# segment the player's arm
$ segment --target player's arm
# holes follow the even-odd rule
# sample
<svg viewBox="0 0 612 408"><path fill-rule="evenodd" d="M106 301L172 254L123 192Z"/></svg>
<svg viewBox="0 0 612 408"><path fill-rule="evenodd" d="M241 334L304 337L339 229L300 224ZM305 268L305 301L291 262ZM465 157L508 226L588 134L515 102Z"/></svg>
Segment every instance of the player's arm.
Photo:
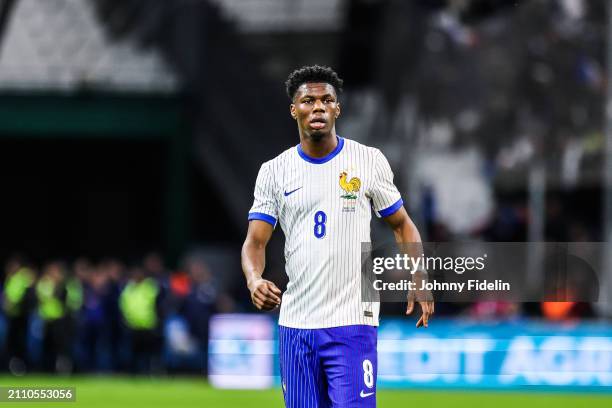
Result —
<svg viewBox="0 0 612 408"><path fill-rule="evenodd" d="M386 222L392 229L397 243L403 248L406 247L401 244L417 243L421 243L421 237L416 226L407 213L403 206L394 213L384 218ZM428 319L434 312L434 302L429 299L429 293L425 299L423 294L417 295L422 311L422 317L417 321L416 328L421 326L428 327ZM414 291L411 291L409 296L406 314L412 313L414 306ZM418 279L424 279L425 271L417 271L413 276ZM417 256L420 254L409 254L412 256Z"/></svg>
<svg viewBox="0 0 612 408"><path fill-rule="evenodd" d="M251 220L249 224L247 236L242 248L241 257L242 268L244 273L251 296L252 303L260 310L271 310L279 306L281 302L281 292L275 284L270 281L263 279L262 276L265 266L265 250L273 232L273 226L268 222L257 220Z"/></svg>

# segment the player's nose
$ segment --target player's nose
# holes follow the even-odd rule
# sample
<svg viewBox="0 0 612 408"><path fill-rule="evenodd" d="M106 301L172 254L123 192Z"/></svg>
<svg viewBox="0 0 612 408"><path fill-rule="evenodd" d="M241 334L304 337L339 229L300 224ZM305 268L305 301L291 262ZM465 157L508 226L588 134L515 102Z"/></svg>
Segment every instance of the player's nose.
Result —
<svg viewBox="0 0 612 408"><path fill-rule="evenodd" d="M316 100L314 104L313 111L320 111L324 112L325 110L325 108L323 102L320 100Z"/></svg>

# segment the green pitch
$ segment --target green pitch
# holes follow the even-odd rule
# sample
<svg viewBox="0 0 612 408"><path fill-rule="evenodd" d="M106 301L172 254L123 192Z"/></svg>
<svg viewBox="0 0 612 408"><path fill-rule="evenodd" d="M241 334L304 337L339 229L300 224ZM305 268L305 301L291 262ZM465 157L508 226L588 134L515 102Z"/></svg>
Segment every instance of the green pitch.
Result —
<svg viewBox="0 0 612 408"><path fill-rule="evenodd" d="M218 390L206 384L203 380L195 378L159 379L120 377L28 377L24 378L0 377L0 386L64 386L76 387L77 402L68 403L46 402L32 403L0 403L0 408L13 406L22 408L47 406L51 408L62 407L71 407L154 408L158 407L181 408L245 408L249 407L282 408L283 404L280 390L254 391ZM490 407L499 408L512 407L527 408L532 407L549 408L583 407L587 408L612 407L612 394L598 394L574 393L562 394L549 392L545 393L534 393L458 391L423 391L407 390L403 391L381 390L378 394L378 407L385 408L427 407L462 408L477 408Z"/></svg>

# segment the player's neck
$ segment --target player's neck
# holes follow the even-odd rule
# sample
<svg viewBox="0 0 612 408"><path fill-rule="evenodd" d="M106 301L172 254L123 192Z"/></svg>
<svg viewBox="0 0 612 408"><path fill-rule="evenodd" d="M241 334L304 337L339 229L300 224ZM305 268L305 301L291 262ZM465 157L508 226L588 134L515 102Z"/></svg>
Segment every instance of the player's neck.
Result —
<svg viewBox="0 0 612 408"><path fill-rule="evenodd" d="M303 135L300 135L300 141L301 147L304 153L310 157L317 158L321 158L325 157L331 153L337 147L338 143L338 139L334 129L329 134L325 135L320 139L316 140L311 137Z"/></svg>

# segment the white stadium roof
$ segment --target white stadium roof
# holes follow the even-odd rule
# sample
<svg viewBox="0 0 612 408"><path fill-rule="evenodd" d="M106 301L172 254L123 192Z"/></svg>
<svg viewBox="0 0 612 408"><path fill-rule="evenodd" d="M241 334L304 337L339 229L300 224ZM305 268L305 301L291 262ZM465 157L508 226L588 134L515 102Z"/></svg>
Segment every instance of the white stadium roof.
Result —
<svg viewBox="0 0 612 408"><path fill-rule="evenodd" d="M94 14L93 3L87 0L20 0L11 14L0 49L0 90L72 90L84 87L88 89L148 92L171 92L177 89L177 79L155 49L143 50L132 41L121 40L111 42L104 31L103 26Z"/></svg>
<svg viewBox="0 0 612 408"><path fill-rule="evenodd" d="M346 0L211 0L220 7L225 16L236 22L238 29L243 32L295 32L305 31L312 32L321 31L332 32L343 29L344 19L343 9Z"/></svg>

